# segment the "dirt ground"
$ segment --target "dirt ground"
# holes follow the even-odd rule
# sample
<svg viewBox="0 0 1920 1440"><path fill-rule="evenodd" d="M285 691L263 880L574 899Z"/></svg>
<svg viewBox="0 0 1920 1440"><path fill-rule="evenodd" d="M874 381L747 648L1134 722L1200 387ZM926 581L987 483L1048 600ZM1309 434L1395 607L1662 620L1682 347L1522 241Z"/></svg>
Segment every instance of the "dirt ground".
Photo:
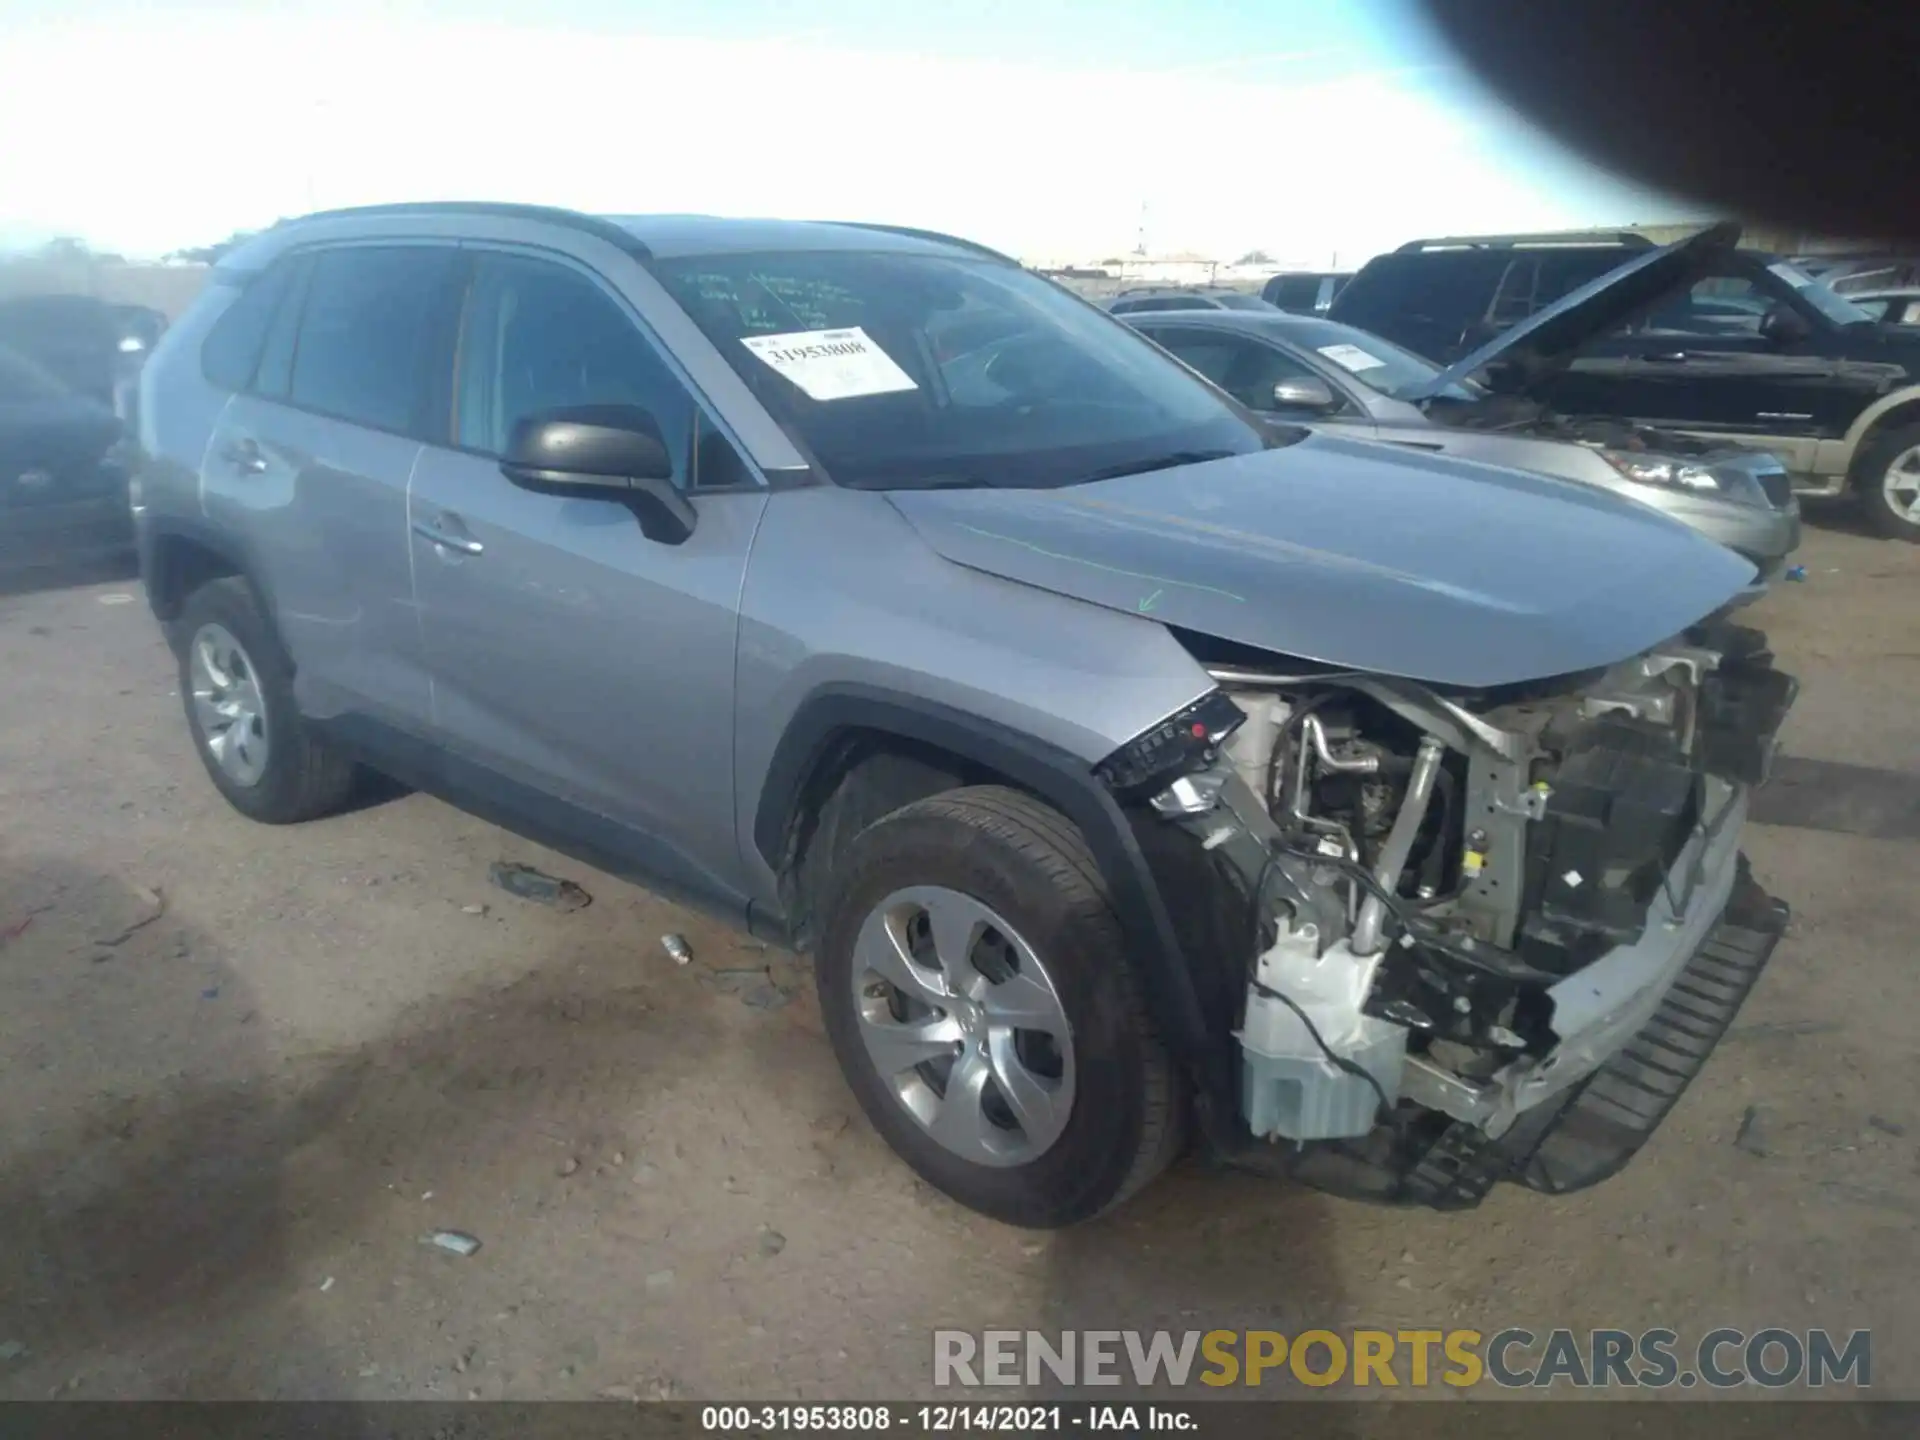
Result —
<svg viewBox="0 0 1920 1440"><path fill-rule="evenodd" d="M1920 1396L1920 1298L1913 1236L1920 1211L1920 1093L1912 1026L1920 1001L1912 938L1920 926L1920 549L1815 528L1802 555L1809 573L1758 611L1806 688L1749 848L1762 881L1795 906L1794 927L1726 1045L1637 1163L1599 1189L1557 1201L1506 1186L1468 1215L1383 1211L1188 1162L1107 1222L1041 1237L972 1217L913 1180L859 1117L826 1049L804 968L634 889L414 794L301 828L256 827L224 806L193 757L166 652L135 584L123 579L0 598L0 1347L0 1397L895 1397L930 1394L932 1328L1623 1327L1872 1327L1876 1394ZM567 913L506 895L487 879L494 860L525 861L584 885L593 904ZM421 1242L445 1226L481 1240L465 1259ZM683 969L662 952L663 933L683 932L696 958ZM1751 1152L1733 1141L1751 1106L1760 1127Z"/></svg>

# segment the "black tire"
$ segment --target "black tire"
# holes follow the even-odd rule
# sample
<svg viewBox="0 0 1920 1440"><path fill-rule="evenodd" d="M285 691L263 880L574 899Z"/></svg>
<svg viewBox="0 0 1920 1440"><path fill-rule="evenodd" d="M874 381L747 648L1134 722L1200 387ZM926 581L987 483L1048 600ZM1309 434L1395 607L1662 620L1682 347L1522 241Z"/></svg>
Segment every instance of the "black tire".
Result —
<svg viewBox="0 0 1920 1440"><path fill-rule="evenodd" d="M893 1149L924 1179L963 1205L1011 1225L1055 1229L1089 1219L1120 1204L1178 1158L1186 1133L1186 1088L1159 1039L1127 957L1126 941L1083 837L1063 816L1027 795L1001 787L973 787L943 793L909 805L873 823L853 841L837 870L814 967L824 1022L839 1063L867 1116ZM1064 1128L1051 1146L1026 1163L1004 1167L972 1162L942 1146L911 1116L879 1074L860 1036L853 986L854 945L868 914L890 894L914 885L942 886L971 896L997 913L1030 944L1054 983L1073 1039L1075 1096Z"/></svg>
<svg viewBox="0 0 1920 1440"><path fill-rule="evenodd" d="M315 735L300 714L292 692L292 663L245 580L232 577L211 581L189 595L170 629L178 659L179 689L190 732L210 779L234 808L250 818L268 824L292 824L320 817L340 809L353 794L358 776L354 763ZM251 663L266 714L267 759L257 782L241 785L219 765L196 713L191 666L195 636L209 623L223 627L238 641Z"/></svg>
<svg viewBox="0 0 1920 1440"><path fill-rule="evenodd" d="M1852 484L1866 522L1880 536L1920 544L1920 522L1909 519L1893 507L1883 487L1888 469L1896 458L1920 445L1920 425L1906 425L1871 434L1856 456L1852 472Z"/></svg>

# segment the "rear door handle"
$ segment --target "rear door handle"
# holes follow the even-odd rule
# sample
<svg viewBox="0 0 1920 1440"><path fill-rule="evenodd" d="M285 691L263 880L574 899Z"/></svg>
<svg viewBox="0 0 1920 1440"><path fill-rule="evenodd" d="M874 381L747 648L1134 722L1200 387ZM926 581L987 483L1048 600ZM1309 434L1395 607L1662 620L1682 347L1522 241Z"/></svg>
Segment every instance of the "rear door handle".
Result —
<svg viewBox="0 0 1920 1440"><path fill-rule="evenodd" d="M242 474L262 474L268 469L268 462L256 442L250 439L239 439L230 442L221 450L221 458Z"/></svg>
<svg viewBox="0 0 1920 1440"><path fill-rule="evenodd" d="M454 517L442 516L439 520L415 519L411 526L413 532L434 544L462 554L477 556L484 552L483 544L464 532Z"/></svg>
<svg viewBox="0 0 1920 1440"><path fill-rule="evenodd" d="M1689 358L1687 353L1683 351L1670 351L1666 352L1652 352L1643 354L1642 358L1648 362L1669 363L1683 363Z"/></svg>

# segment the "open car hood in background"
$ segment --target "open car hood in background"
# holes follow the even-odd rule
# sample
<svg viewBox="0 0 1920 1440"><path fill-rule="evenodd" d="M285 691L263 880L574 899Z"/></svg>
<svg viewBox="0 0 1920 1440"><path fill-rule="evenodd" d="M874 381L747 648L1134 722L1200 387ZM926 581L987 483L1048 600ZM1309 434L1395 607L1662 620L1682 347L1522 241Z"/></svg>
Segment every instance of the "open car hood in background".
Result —
<svg viewBox="0 0 1920 1440"><path fill-rule="evenodd" d="M1739 224L1715 224L1684 240L1663 247L1633 252L1631 259L1512 326L1450 366L1406 399L1417 403L1441 395L1448 387L1476 379L1499 393L1524 394L1529 386L1558 372L1582 346L1624 324L1700 278L1717 260L1736 247L1742 231Z"/></svg>
<svg viewBox="0 0 1920 1440"><path fill-rule="evenodd" d="M885 496L935 551L950 561L1038 588L1292 658L1449 686L1478 688L1535 680L1612 664L1672 637L1742 593L1755 576L1753 565L1649 508L1570 482L1316 433L1287 447L1222 460L1049 490L896 490Z"/></svg>

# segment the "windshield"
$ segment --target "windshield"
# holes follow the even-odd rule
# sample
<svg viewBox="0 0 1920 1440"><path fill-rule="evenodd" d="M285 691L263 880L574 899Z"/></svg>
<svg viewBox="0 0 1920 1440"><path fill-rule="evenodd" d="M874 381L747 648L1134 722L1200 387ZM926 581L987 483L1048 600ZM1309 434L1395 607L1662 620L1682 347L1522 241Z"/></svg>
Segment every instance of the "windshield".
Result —
<svg viewBox="0 0 1920 1440"><path fill-rule="evenodd" d="M838 484L877 489L970 485L1051 487L1171 464L1255 451L1284 440L1265 433L1156 347L1052 284L1014 266L945 255L812 251L656 260L655 273L771 412L819 459Z"/></svg>
<svg viewBox="0 0 1920 1440"><path fill-rule="evenodd" d="M1436 393L1429 390L1442 368L1374 334L1331 321L1296 320L1285 325L1283 333L1293 343L1334 364L1371 389L1395 399L1425 398L1431 393L1469 400L1485 392L1470 382L1450 384Z"/></svg>
<svg viewBox="0 0 1920 1440"><path fill-rule="evenodd" d="M1802 300L1811 305L1826 318L1837 325L1871 322L1873 316L1790 262L1776 261L1766 267L1772 274L1794 288Z"/></svg>

